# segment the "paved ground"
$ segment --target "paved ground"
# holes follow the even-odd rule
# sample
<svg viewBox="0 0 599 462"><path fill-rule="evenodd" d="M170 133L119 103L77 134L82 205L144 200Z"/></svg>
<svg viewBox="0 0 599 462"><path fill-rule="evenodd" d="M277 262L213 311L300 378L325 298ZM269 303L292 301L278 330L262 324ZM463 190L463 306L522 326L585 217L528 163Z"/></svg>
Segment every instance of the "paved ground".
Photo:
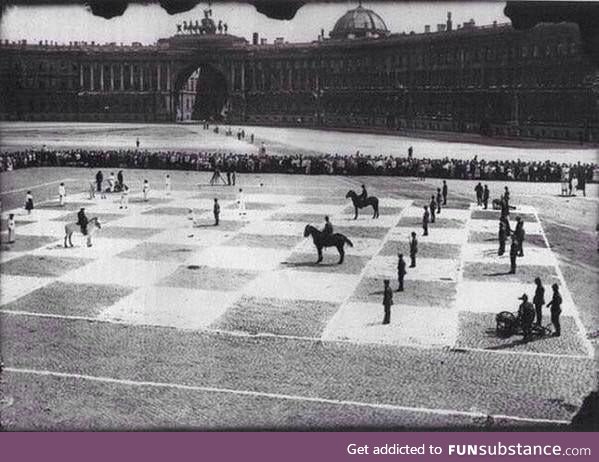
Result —
<svg viewBox="0 0 599 462"><path fill-rule="evenodd" d="M507 275L508 258L495 255L496 212L479 210L471 202L471 182L450 182L451 198L427 237L421 237L417 269L408 271L405 293L396 293L391 325L382 326L382 279L394 276L397 250L405 250L410 231L418 231L421 206L436 184L389 178L377 180L370 193L381 197L381 219L373 220L364 212L356 222L344 194L359 187L359 179L275 175L241 177L249 208L246 218L237 213L234 188L197 186L207 182L208 175L173 171L174 193L166 198L161 171L125 171L126 182L134 187L129 210L120 210L117 197L89 200L82 187L94 173L84 169L31 169L2 176L3 210L19 206L26 188L33 188L38 205L30 217L18 210L17 244L7 245L2 232L0 316L2 332L3 378L2 424L6 429L277 428L404 428L553 426L566 424L596 382L596 365L587 332L596 329L595 285L579 290L576 280L584 281L597 269L594 242L585 238L592 219L571 220L582 238L569 244L577 259L574 276L568 274L569 266L553 252L552 233L558 245L568 246L565 223L549 219L549 233L534 204L538 202L545 213L555 199L546 185L511 185L518 211L526 219L527 245L516 276ZM563 336L522 343L519 338L497 339L493 314L516 309L521 293L532 295L534 276L541 275L547 286L558 280L564 294ZM301 235L307 222L320 226L323 214L329 214L337 229L355 242L341 266L334 251L326 250L324 263L316 267L314 246ZM103 223L89 249L78 235L71 250L62 247L63 228L81 206ZM597 211L594 199L573 198L567 213ZM70 193L67 207L59 208L54 197L58 181L66 181ZM222 226L213 228L210 209L213 196L221 198ZM143 202L136 187L147 176L153 188L149 202ZM196 226L187 219L187 209L195 209Z"/></svg>

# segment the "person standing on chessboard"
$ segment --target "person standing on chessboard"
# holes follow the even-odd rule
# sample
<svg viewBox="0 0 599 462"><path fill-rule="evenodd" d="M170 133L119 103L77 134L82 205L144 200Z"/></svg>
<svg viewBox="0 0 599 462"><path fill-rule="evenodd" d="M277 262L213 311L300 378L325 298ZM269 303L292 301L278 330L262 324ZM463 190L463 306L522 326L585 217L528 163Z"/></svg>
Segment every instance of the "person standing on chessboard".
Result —
<svg viewBox="0 0 599 462"><path fill-rule="evenodd" d="M66 189L64 184L65 183L61 182L58 189L59 199L59 206L63 207L65 204L66 193Z"/></svg>
<svg viewBox="0 0 599 462"><path fill-rule="evenodd" d="M167 197L170 196L171 192L171 181L170 174L166 174L165 179L165 194Z"/></svg>

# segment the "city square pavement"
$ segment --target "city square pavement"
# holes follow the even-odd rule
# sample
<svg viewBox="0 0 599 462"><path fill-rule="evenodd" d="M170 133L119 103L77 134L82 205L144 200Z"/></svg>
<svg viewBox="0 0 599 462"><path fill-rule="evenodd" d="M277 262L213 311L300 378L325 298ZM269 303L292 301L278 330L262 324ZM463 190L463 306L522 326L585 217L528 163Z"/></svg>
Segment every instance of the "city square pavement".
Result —
<svg viewBox="0 0 599 462"><path fill-rule="evenodd" d="M17 243L8 245L2 233L0 309L3 327L2 351L7 380L4 387L15 402L4 410L6 428L148 428L187 426L203 428L321 428L456 426L564 424L593 385L591 349L576 308L534 208L525 205L512 212L525 218L526 241L516 274L509 274L509 255L497 256L497 212L483 210L464 200L450 201L430 227L429 236L422 236L420 204L399 195L381 197L381 217L375 220L364 209L355 221L351 204L343 199L350 182L344 179L324 195L319 188L246 188L246 216L238 212L233 188L190 187L176 190L169 196L155 189L147 202L134 192L128 209L120 209L117 194L90 200L85 192L72 195L64 208L52 200L40 204L30 216L16 209ZM549 302L552 282L559 282L564 299L561 338L546 336L524 343L520 335L502 339L495 333L495 315L501 311L516 311L523 292L533 297L535 276L542 277ZM336 229L353 241L341 266L335 248L326 249L323 263L316 264L316 249L303 232L306 223L321 227L326 213ZM383 325L383 280L389 278L395 291L397 254L402 251L409 266L408 237L415 230L420 244L416 267L407 269L404 292L395 292L390 325ZM74 248L63 248L64 224L74 222L80 206L102 223L88 248L80 234L73 235ZM157 412L155 416L119 410L119 403L129 408L145 403ZM220 226L214 226L211 207L213 196L221 197ZM47 412L33 404L33 394L42 393L53 404ZM58 399L74 387L82 391L76 398ZM212 399L219 403L221 411L207 410ZM77 413L78 404L89 407L85 417ZM83 404L85 396L97 398L96 402ZM195 222L188 218L188 209L194 210ZM551 330L547 308L544 324ZM193 413L193 403L204 411ZM178 417L176 407L185 401Z"/></svg>

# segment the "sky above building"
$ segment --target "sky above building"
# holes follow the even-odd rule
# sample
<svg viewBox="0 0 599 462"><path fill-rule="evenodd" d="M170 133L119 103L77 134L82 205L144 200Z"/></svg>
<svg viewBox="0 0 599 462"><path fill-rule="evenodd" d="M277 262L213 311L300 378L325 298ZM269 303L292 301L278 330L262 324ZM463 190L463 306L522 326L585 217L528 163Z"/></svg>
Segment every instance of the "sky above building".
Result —
<svg viewBox="0 0 599 462"><path fill-rule="evenodd" d="M70 41L86 41L126 43L137 42L151 44L160 39L176 34L176 25L189 20L200 21L207 6L207 2L187 12L171 16L158 5L130 5L122 16L108 20L95 16L85 6L11 6L4 11L0 25L0 38L11 40L26 40L32 44L44 40L66 43ZM242 3L217 3L212 5L213 19L222 19L228 26L229 33L251 40L252 33L258 32L261 38L267 38L270 44L275 38L281 37L290 42L304 42L316 40L322 28L327 38L336 21L348 10L359 5L355 2L311 4L303 6L291 21L273 20L257 12L253 6ZM505 2L405 2L364 2L363 6L372 10L381 16L392 33L423 32L425 25L430 25L432 31L436 30L437 24L445 23L448 10L452 12L454 27L472 19L479 25L491 24L494 20L501 23L510 21L503 13Z"/></svg>

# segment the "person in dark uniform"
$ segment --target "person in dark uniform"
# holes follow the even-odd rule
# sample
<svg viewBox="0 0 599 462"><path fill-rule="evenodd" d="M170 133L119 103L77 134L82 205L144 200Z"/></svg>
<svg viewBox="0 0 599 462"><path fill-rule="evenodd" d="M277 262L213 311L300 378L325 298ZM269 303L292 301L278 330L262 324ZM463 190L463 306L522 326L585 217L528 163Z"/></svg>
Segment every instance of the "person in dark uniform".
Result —
<svg viewBox="0 0 599 462"><path fill-rule="evenodd" d="M413 156L413 148L411 145L408 149L408 159L411 160Z"/></svg>
<svg viewBox="0 0 599 462"><path fill-rule="evenodd" d="M524 223L520 216L516 217L517 223L514 232L514 236L515 234L518 244L518 254L519 258L524 256L523 251L523 243L525 236L525 232L523 227Z"/></svg>
<svg viewBox="0 0 599 462"><path fill-rule="evenodd" d="M442 199L441 190L440 188L437 188L436 200L437 206L437 214L440 214L441 212L441 203Z"/></svg>
<svg viewBox="0 0 599 462"><path fill-rule="evenodd" d="M361 203L363 204L368 196L368 194L364 184L362 184L361 187L361 193L358 198L360 202Z"/></svg>
<svg viewBox="0 0 599 462"><path fill-rule="evenodd" d="M325 216L325 224L322 230L322 233L328 235L332 235L333 233L333 227L331 222L330 221L329 216Z"/></svg>
<svg viewBox="0 0 599 462"><path fill-rule="evenodd" d="M500 218L500 222L504 224L506 235L508 238L512 233L512 232L508 217L507 216L503 216Z"/></svg>
<svg viewBox="0 0 599 462"><path fill-rule="evenodd" d="M509 205L505 198L505 196L501 196L500 202L501 212L501 218L507 218L509 214Z"/></svg>
<svg viewBox="0 0 599 462"><path fill-rule="evenodd" d="M102 189L103 175L101 171L98 171L95 178L96 178L96 182L97 190L98 192L102 192Z"/></svg>
<svg viewBox="0 0 599 462"><path fill-rule="evenodd" d="M448 188L447 185L446 180L443 180L442 194L443 196L443 205L445 206L447 203Z"/></svg>
<svg viewBox="0 0 599 462"><path fill-rule="evenodd" d="M384 317L383 324L390 324L391 308L393 304L393 296L392 291L389 284L390 280L386 279L384 281L384 296L383 300L384 312Z"/></svg>
<svg viewBox="0 0 599 462"><path fill-rule="evenodd" d="M517 240L515 236L512 236L512 239L510 247L510 269L509 273L511 274L515 274L516 272L516 261L518 253L518 244Z"/></svg>
<svg viewBox="0 0 599 462"><path fill-rule="evenodd" d="M509 212L510 192L508 186L505 186L504 191L504 197L506 204L507 210L508 208L508 214Z"/></svg>
<svg viewBox="0 0 599 462"><path fill-rule="evenodd" d="M505 246L507 238L505 223L502 219L499 223L499 228L498 237L499 243L498 256L502 256L505 252Z"/></svg>
<svg viewBox="0 0 599 462"><path fill-rule="evenodd" d="M121 191L122 191L124 184L124 179L123 172L124 171L120 170L119 171L117 174L117 182L119 187L118 190Z"/></svg>
<svg viewBox="0 0 599 462"><path fill-rule="evenodd" d="M428 208L426 205L423 207L424 211L422 220L423 232L423 236L428 236L428 229L429 219L430 215L429 214Z"/></svg>
<svg viewBox="0 0 599 462"><path fill-rule="evenodd" d="M477 206L481 206L482 204L483 191L483 187L481 183L479 182L474 189L476 194Z"/></svg>
<svg viewBox="0 0 599 462"><path fill-rule="evenodd" d="M518 316L523 333L523 340L526 341L530 340L532 333L532 328L535 315L534 307L528 300L527 294L523 294L518 300L522 300L518 310Z"/></svg>
<svg viewBox="0 0 599 462"><path fill-rule="evenodd" d="M535 294L533 298L533 304L535 308L536 317L536 321L535 321L538 326L541 326L542 322L542 309L545 302L544 296L545 290L539 277L536 277L534 281L536 285Z"/></svg>
<svg viewBox="0 0 599 462"><path fill-rule="evenodd" d="M482 201L483 201L483 206L486 211L488 208L489 196L490 198L490 192L488 188L488 185L484 185Z"/></svg>
<svg viewBox="0 0 599 462"><path fill-rule="evenodd" d="M398 256L397 272L398 274L398 287L397 291L400 292L404 290L404 279L406 272L406 264L403 258L403 254L399 253Z"/></svg>
<svg viewBox="0 0 599 462"><path fill-rule="evenodd" d="M555 331L553 335L557 337L561 335L560 317L561 311L562 298L559 292L559 287L557 283L552 284L553 293L552 300L547 305L547 307L550 307L551 313L551 321L554 326Z"/></svg>
<svg viewBox="0 0 599 462"><path fill-rule="evenodd" d="M418 243L416 235L416 231L411 233L410 248L410 260L411 258L410 268L412 268L416 267L416 257L418 250Z"/></svg>
<svg viewBox="0 0 599 462"><path fill-rule="evenodd" d="M78 213L78 219L77 224L80 225L82 234L87 235L88 218L87 217L85 213L85 209L83 208L82 207Z"/></svg>
<svg viewBox="0 0 599 462"><path fill-rule="evenodd" d="M430 221L431 223L435 223L436 211L437 205L435 199L435 195L432 195L431 198L429 205L431 219Z"/></svg>
<svg viewBox="0 0 599 462"><path fill-rule="evenodd" d="M214 225L217 226L219 225L220 205L217 198L214 198L213 212L215 221Z"/></svg>

